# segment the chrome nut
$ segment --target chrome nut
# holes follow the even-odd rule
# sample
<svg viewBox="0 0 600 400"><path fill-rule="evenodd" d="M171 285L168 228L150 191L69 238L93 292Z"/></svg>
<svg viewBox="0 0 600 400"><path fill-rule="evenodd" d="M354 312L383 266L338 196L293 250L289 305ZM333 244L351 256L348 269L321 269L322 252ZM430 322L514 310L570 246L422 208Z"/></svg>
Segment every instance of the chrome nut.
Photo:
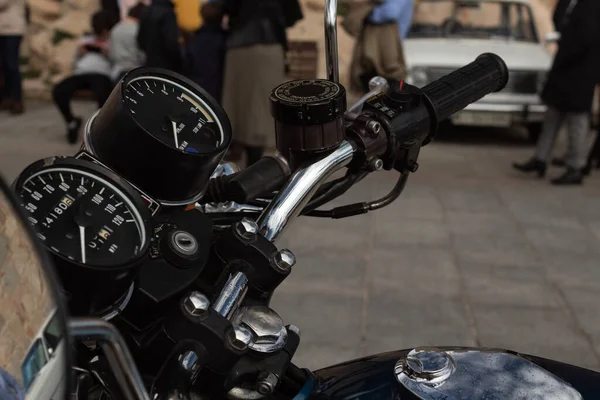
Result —
<svg viewBox="0 0 600 400"><path fill-rule="evenodd" d="M192 372L198 369L198 355L193 351L188 351L183 354L179 356L178 361L179 359L180 364L184 369L188 371L192 371Z"/></svg>
<svg viewBox="0 0 600 400"><path fill-rule="evenodd" d="M210 306L210 303L207 297L201 293L197 291L193 291L189 296L184 299L183 306L188 313L193 316L201 316L206 314Z"/></svg>
<svg viewBox="0 0 600 400"><path fill-rule="evenodd" d="M295 255L288 249L284 249L275 254L274 258L274 262L275 266L278 270L282 272L286 272L295 265L296 261Z"/></svg>
<svg viewBox="0 0 600 400"><path fill-rule="evenodd" d="M287 340L287 331L280 316L276 312L265 306L253 306L240 309L233 319L233 323L247 328L253 334L254 340L249 346L252 350L263 353L268 353L276 351L282 348L285 344Z"/></svg>
<svg viewBox="0 0 600 400"><path fill-rule="evenodd" d="M259 381L257 385L257 391L263 395L267 395L273 393L279 381L278 377L274 374L270 372L266 373L267 374L262 374Z"/></svg>
<svg viewBox="0 0 600 400"><path fill-rule="evenodd" d="M249 218L245 217L235 225L236 232L243 238L249 240L253 238L257 234L258 230L258 226L255 221Z"/></svg>
<svg viewBox="0 0 600 400"><path fill-rule="evenodd" d="M240 351L245 351L252 342L253 340L253 335L250 330L243 326L234 326L229 332L228 337L229 343L233 349Z"/></svg>

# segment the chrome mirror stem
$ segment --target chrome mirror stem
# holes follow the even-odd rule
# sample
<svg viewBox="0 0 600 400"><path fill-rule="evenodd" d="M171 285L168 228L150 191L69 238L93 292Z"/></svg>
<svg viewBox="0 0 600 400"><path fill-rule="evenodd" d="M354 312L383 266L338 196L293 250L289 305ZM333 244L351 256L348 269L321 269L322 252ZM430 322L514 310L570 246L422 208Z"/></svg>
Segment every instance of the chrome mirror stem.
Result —
<svg viewBox="0 0 600 400"><path fill-rule="evenodd" d="M337 29L337 0L327 0L325 10L325 39L326 55L327 77L331 82L339 83L339 69L338 52Z"/></svg>
<svg viewBox="0 0 600 400"><path fill-rule="evenodd" d="M110 323L102 319L94 318L70 318L68 322L69 333L73 336L82 339L89 339L96 340L99 344L104 352L116 378L125 396L129 400L150 400L150 396L146 390L144 383L125 341L117 329Z"/></svg>

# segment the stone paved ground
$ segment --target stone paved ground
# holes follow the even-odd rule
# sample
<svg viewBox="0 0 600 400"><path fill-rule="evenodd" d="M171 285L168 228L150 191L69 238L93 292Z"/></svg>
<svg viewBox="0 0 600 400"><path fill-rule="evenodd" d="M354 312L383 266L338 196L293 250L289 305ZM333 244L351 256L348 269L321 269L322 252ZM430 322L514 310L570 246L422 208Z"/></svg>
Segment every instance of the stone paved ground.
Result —
<svg viewBox="0 0 600 400"><path fill-rule="evenodd" d="M404 195L391 206L374 213L345 220L302 219L281 239L281 244L293 250L300 261L274 298L273 306L285 319L301 328L303 340L296 360L298 364L313 368L372 353L420 345L458 345L497 346L549 357L600 370L600 196L600 180L597 175L589 179L584 187L554 189L544 180L540 181L516 175L509 168L510 161L526 159L532 151L518 131L464 129L423 149L418 173L411 177ZM52 107L33 104L23 117L0 116L0 171L10 180L29 163L44 156L74 153L78 147L65 145L62 124ZM362 200L382 195L394 184L395 174L381 173L368 178L344 197L341 202ZM79 104L78 108L85 116L92 112L92 104Z"/></svg>

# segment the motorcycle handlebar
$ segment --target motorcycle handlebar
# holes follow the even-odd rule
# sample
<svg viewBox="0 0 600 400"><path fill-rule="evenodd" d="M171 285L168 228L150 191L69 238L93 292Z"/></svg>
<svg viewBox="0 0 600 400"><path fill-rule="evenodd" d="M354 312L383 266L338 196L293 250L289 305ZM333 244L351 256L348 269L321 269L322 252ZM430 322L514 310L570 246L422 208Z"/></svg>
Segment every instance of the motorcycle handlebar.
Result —
<svg viewBox="0 0 600 400"><path fill-rule="evenodd" d="M429 99L433 107L438 121L445 120L453 114L490 93L502 90L508 82L509 74L505 62L497 55L490 53L484 53L471 63L421 88Z"/></svg>
<svg viewBox="0 0 600 400"><path fill-rule="evenodd" d="M352 160L356 149L351 139L342 142L336 150L309 165L297 170L280 190L278 194L263 211L257 221L260 232L269 240L274 241L279 237L310 200L320 185L334 172L349 164ZM435 115L430 117L441 121L491 92L502 90L508 81L508 70L503 60L495 54L487 53L478 57L475 61L424 87L422 91L427 97ZM403 188L401 181L398 187Z"/></svg>

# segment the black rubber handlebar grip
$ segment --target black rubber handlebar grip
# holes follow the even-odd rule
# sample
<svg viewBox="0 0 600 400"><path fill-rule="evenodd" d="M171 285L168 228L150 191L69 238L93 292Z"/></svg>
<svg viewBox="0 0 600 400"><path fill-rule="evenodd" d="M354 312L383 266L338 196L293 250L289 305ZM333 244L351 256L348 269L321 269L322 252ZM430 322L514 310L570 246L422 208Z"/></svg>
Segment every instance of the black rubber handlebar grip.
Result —
<svg viewBox="0 0 600 400"><path fill-rule="evenodd" d="M490 53L484 53L477 57L475 61L421 88L431 102L439 122L445 120L453 114L490 93L502 90L508 82L509 74L505 62L497 55Z"/></svg>

